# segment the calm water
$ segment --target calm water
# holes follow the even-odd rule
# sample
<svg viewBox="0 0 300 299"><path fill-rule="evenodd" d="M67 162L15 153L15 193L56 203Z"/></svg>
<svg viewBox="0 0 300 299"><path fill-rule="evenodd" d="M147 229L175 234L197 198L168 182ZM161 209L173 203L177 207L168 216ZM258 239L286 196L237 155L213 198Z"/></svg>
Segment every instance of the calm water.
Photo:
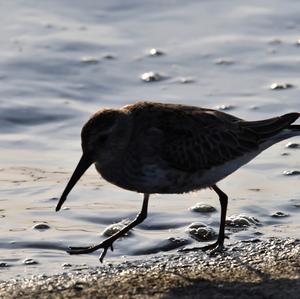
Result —
<svg viewBox="0 0 300 299"><path fill-rule="evenodd" d="M0 5L0 143L0 262L10 267L0 267L0 280L42 273L48 274L65 271L62 265L69 262L71 269L98 263L98 252L88 255L70 256L64 252L68 245L84 245L100 241L102 231L110 224L134 217L141 207L141 195L119 189L103 181L93 169L89 170L70 195L64 209L59 213L53 212L57 201L81 154L80 133L82 125L90 114L103 107L117 107L140 100L152 100L165 102L182 103L215 108L221 105L233 106L231 113L253 120L299 110L300 64L300 48L297 44L300 30L299 0L278 1L251 1L251 5L241 1L98 1L94 0L82 1L55 0L49 1L4 1ZM300 149L287 149L285 141L273 147L218 185L230 196L228 216L242 214L257 218L260 224L245 230L228 230L231 242L255 237L284 236L300 237L300 203L299 176L283 176L284 170L300 170ZM186 244L197 243L184 231L192 222L200 221L217 230L220 210L216 195L208 189L200 192L182 195L155 195L151 197L149 218L128 236L115 244L115 251L107 255L106 262L118 262L138 256L168 251L177 246L170 238L183 238ZM210 204L217 208L217 212L206 214L191 212L189 208L199 202ZM149 71L158 72L164 79L157 82L144 83L139 76ZM293 84L293 88L270 90L271 83ZM166 54L152 58L147 54L152 47L162 51ZM42 231L32 228L38 223L46 223L50 228ZM284 212L288 217L270 217L274 212ZM23 265L24 259L33 259L37 265ZM293 142L300 143L300 138L293 138Z"/></svg>

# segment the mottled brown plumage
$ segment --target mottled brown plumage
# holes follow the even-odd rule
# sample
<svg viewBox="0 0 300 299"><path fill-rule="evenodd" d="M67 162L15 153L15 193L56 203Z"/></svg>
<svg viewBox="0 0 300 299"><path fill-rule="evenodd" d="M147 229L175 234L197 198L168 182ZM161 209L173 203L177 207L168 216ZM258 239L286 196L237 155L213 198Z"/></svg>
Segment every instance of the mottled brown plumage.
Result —
<svg viewBox="0 0 300 299"><path fill-rule="evenodd" d="M290 113L282 116L260 121L246 121L231 115L215 110L182 105L141 102L118 109L105 109L98 112L85 124L82 130L82 142L83 156L67 187L66 188L56 210L60 208L70 190L87 168L93 163L104 179L122 188L145 194L142 213L142 218L146 216L147 207L145 205L151 193L181 193L211 187L219 196L222 208L220 234L217 242L207 248L216 247L222 247L224 240L224 229L227 201L227 196L217 187L216 183L252 159L269 146L284 139L300 134L299 126L291 124L299 117L299 113ZM115 236L94 247L71 249L70 254L90 252L99 248L105 248L101 258L106 254L107 249L120 234ZM133 226L142 221L138 218Z"/></svg>

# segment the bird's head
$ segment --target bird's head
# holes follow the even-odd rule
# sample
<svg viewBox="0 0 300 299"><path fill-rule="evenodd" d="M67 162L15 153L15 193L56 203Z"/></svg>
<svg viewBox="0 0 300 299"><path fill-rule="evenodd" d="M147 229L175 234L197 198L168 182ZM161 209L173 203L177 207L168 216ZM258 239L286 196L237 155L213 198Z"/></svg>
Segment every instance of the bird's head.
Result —
<svg viewBox="0 0 300 299"><path fill-rule="evenodd" d="M83 153L81 158L63 193L56 207L56 211L60 210L69 193L80 178L91 165L91 164L96 163L99 168L108 163L118 156L118 152L123 149L128 141L130 133L130 123L128 113L124 110L104 109L99 111L91 117L83 127L81 133L82 149Z"/></svg>

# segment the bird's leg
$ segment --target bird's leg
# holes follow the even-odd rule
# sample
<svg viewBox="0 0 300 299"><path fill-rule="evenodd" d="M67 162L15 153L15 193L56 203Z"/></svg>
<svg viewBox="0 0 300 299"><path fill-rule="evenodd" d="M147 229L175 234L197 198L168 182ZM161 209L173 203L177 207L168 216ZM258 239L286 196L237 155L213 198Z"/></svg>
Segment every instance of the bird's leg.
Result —
<svg viewBox="0 0 300 299"><path fill-rule="evenodd" d="M79 254L90 253L102 248L103 250L102 254L100 256L100 262L102 262L109 248L113 251L113 242L125 234L131 229L145 220L147 216L148 204L149 198L149 194L144 194L144 196L142 208L140 212L135 219L126 226L121 230L110 237L106 239L102 242L100 244L86 247L70 247L68 251L66 251L70 254Z"/></svg>
<svg viewBox="0 0 300 299"><path fill-rule="evenodd" d="M211 188L218 194L221 207L221 217L220 222L219 233L218 238L216 242L200 248L200 249L204 251L208 250L213 249L213 252L222 250L224 248L225 230L225 224L227 208L228 200L228 196L221 190L216 186L218 185L213 185Z"/></svg>
<svg viewBox="0 0 300 299"><path fill-rule="evenodd" d="M211 188L218 194L220 203L221 205L221 217L220 224L219 233L217 241L213 243L206 246L201 247L185 248L179 250L184 252L191 251L200 250L204 251L208 250L212 250L211 254L217 251L221 251L224 247L225 231L225 223L227 207L228 200L228 196L221 190L215 185L214 184Z"/></svg>

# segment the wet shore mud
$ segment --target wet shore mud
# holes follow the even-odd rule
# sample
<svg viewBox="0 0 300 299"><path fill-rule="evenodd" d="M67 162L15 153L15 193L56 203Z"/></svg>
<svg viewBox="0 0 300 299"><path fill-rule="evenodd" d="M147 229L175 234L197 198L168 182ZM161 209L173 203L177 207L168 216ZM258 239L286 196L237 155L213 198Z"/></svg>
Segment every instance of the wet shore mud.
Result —
<svg viewBox="0 0 300 299"><path fill-rule="evenodd" d="M198 250L173 254L148 257L144 259L116 264L106 264L96 267L80 268L54 276L36 276L26 279L8 281L0 284L1 298L299 298L300 284L300 240L288 238L288 239L271 238L263 241L255 239L244 242L238 242L227 247L223 253L211 256Z"/></svg>

